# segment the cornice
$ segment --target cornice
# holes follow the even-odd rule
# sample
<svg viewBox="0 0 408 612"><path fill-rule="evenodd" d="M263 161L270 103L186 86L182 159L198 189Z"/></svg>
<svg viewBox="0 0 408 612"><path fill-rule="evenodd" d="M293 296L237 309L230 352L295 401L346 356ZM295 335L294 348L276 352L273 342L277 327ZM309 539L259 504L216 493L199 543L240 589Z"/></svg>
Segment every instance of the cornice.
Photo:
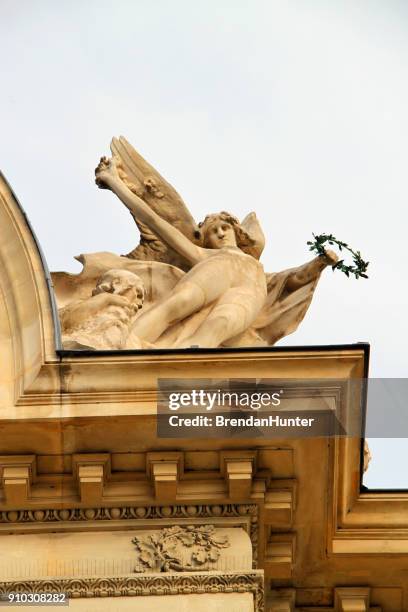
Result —
<svg viewBox="0 0 408 612"><path fill-rule="evenodd" d="M13 410L12 419L53 418L70 418L115 414L156 414L156 391L158 378L252 378L318 380L321 388L324 379L345 380L362 377L365 365L365 351L356 344L356 348L339 351L265 352L256 350L230 353L172 353L157 355L105 355L81 356L62 358L60 362L43 363L35 379L20 394L16 400L17 410ZM114 404L115 410L109 409Z"/></svg>

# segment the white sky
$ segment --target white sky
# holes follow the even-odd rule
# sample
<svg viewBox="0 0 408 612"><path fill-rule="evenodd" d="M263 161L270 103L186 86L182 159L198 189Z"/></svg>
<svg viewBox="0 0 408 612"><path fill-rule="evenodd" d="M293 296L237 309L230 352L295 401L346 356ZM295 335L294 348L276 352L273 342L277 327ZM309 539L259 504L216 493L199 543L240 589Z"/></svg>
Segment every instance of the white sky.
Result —
<svg viewBox="0 0 408 612"><path fill-rule="evenodd" d="M207 0L85 0L0 0L1 95L0 100L0 165L31 220L52 270L80 271L73 255L104 250L125 254L137 244L137 231L127 211L110 193L98 190L93 182L93 170L100 156L109 152L110 137L122 134L178 189L198 222L208 213L226 209L240 217L255 209L262 223L268 242L262 260L267 271L276 271L302 263L310 257L305 243L315 233L330 232L359 250L370 263L370 279L355 281L328 270L320 283L313 303L300 329L279 344L328 344L369 341L372 348L370 376L406 377L408 369L406 354L408 297L406 285L405 238L407 232L408 54L408 3L402 0ZM371 441L374 459L367 478L368 486L408 486L400 461L404 441ZM400 473L396 467L390 453L399 453Z"/></svg>

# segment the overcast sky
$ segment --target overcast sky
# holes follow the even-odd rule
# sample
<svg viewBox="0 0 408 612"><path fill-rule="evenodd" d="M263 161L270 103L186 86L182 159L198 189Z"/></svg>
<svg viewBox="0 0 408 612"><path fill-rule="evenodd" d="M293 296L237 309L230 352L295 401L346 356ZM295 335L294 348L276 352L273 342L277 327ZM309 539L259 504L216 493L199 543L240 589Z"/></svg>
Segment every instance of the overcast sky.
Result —
<svg viewBox="0 0 408 612"><path fill-rule="evenodd" d="M110 137L123 134L179 191L198 222L208 213L226 209L240 217L255 209L268 239L262 260L267 271L277 271L309 260L307 242L314 233L330 232L360 250L369 263L370 280L349 280L339 272L325 271L308 314L298 331L279 344L330 344L368 341L371 345L371 377L406 377L408 369L406 354L408 297L406 278L408 98L408 3L403 0L206 0L202 2L187 0L0 0L0 49L2 59L0 109L0 167L11 184L33 224L51 270L80 271L72 256L100 250L126 253L139 242L136 229L127 211L111 193L96 189L92 174L100 156L109 153ZM406 442L371 441L374 458L366 481L369 486L407 486L406 474L395 470Z"/></svg>

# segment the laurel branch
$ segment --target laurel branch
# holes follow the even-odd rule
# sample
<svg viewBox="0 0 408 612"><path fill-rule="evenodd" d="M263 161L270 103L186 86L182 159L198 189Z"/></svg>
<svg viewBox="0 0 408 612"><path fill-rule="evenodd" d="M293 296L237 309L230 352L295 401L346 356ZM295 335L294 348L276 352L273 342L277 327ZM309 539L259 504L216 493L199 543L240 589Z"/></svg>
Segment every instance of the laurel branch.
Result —
<svg viewBox="0 0 408 612"><path fill-rule="evenodd" d="M369 263L363 260L359 251L354 251L348 244L337 239L331 234L325 234L317 235L313 234L314 241L308 241L309 250L315 252L320 256L325 256L325 250L324 246L327 242L330 245L337 245L340 251L346 250L352 254L353 265L349 265L344 262L344 259L340 259L337 263L332 266L333 270L338 269L344 273L348 277L352 274L356 279L361 278L369 278L366 273Z"/></svg>

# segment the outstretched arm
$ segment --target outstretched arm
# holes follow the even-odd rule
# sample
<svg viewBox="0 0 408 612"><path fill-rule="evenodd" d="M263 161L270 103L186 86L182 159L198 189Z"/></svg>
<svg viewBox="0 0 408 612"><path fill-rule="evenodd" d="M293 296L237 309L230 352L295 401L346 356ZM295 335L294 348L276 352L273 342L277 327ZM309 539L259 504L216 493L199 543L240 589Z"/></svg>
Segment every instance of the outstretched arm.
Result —
<svg viewBox="0 0 408 612"><path fill-rule="evenodd" d="M288 278L285 287L292 291L297 289L307 284L312 281L321 273L323 269L329 266L333 266L338 260L337 256L333 251L327 250L325 256L318 256L311 261L297 268Z"/></svg>
<svg viewBox="0 0 408 612"><path fill-rule="evenodd" d="M176 228L162 218L151 209L144 201L131 191L121 179L114 159L101 158L100 163L95 171L96 181L97 185L102 188L108 188L115 193L135 217L150 228L159 238L193 265L194 265L206 257L206 250L194 244Z"/></svg>

